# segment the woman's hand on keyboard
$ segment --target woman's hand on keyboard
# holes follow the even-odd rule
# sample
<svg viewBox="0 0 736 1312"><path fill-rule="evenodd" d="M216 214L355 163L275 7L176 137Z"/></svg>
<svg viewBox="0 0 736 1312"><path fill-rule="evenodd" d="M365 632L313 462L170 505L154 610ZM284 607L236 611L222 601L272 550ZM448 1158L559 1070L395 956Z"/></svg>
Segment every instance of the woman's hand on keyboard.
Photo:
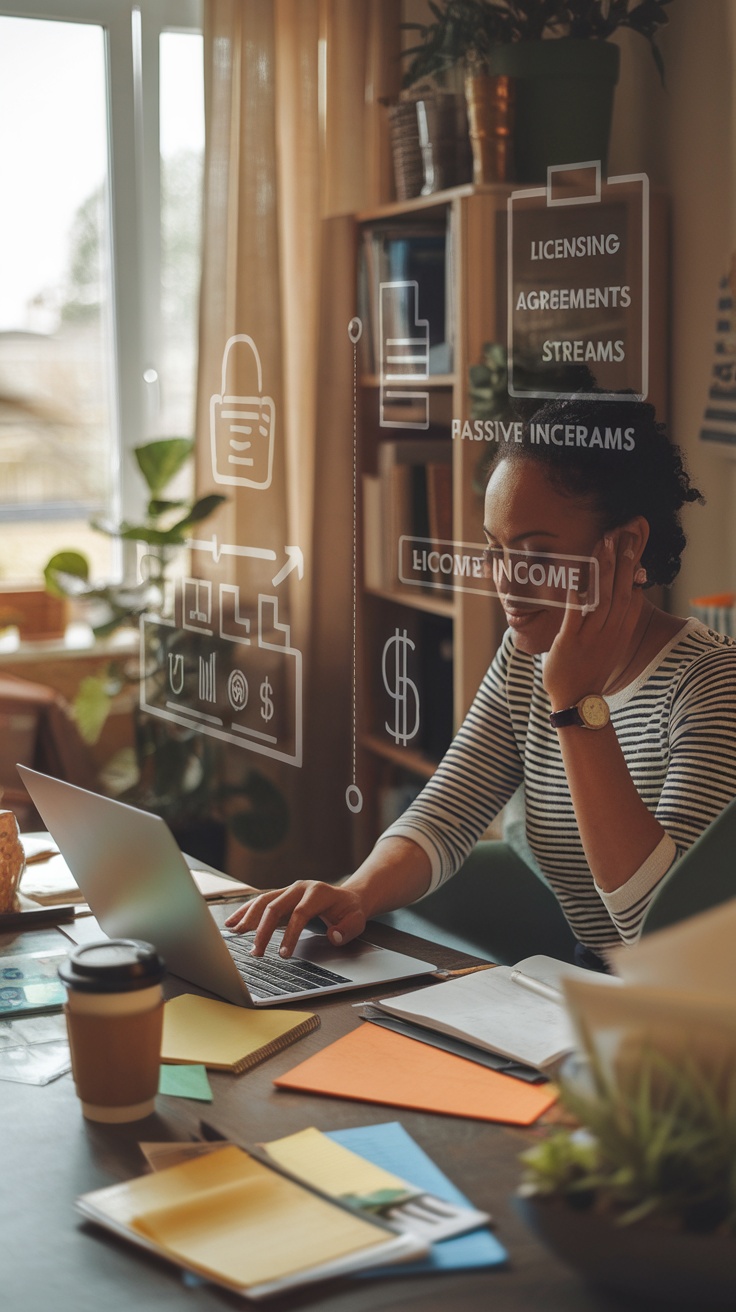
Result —
<svg viewBox="0 0 736 1312"><path fill-rule="evenodd" d="M235 933L256 932L252 954L259 957L263 954L275 930L280 926L285 926L280 955L290 957L300 935L309 920L319 916L327 926L327 936L333 945L339 946L347 943L361 934L365 928L366 918L357 892L351 888L310 880L300 880L285 888L266 891L239 908L225 921L226 926Z"/></svg>

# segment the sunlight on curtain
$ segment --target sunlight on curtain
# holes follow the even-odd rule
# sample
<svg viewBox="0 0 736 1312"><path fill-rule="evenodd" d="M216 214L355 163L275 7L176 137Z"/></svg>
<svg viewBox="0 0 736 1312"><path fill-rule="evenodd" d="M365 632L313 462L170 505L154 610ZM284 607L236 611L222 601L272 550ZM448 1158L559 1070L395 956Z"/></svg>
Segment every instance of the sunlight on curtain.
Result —
<svg viewBox="0 0 736 1312"><path fill-rule="evenodd" d="M253 338L260 359L262 394L273 399L273 468L269 486L219 485L230 497L216 524L217 540L244 548L273 548L279 563L236 554L229 557L230 577L253 606L259 593L278 594L280 621L290 624L290 639L304 657L304 756L301 770L255 757L252 764L268 773L288 795L292 816L291 843L272 858L248 858L247 877L263 885L303 875L335 876L347 872L350 821L343 797L349 781L352 647L352 353L346 327L355 310L353 212L388 196L389 155L379 97L395 93L398 76L398 7L393 0L205 0L206 151L203 284L201 301L198 424L198 480L200 493L215 489L211 429L212 396L255 397L259 390L254 351L241 342L232 347L222 375L225 344L238 335ZM273 579L290 545L304 551L304 577L293 571L274 589ZM206 572L207 560L197 559L194 573Z"/></svg>

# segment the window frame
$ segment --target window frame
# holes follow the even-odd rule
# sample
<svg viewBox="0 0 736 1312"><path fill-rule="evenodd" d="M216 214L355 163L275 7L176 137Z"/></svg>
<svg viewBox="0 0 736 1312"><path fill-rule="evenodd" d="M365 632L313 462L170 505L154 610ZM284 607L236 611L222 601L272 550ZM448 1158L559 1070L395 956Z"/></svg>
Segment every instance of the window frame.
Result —
<svg viewBox="0 0 736 1312"><path fill-rule="evenodd" d="M157 377L160 347L161 189L159 100L159 38L163 32L203 32L203 0L41 0L0 0L0 16L96 25L103 30L106 72L112 301L113 385L112 513L115 518L136 519L144 508L144 494L134 461L126 458L134 446L146 440L154 431L158 407L158 383L145 381L144 375L152 370ZM128 544L115 562L117 576L131 578L135 571L135 544Z"/></svg>

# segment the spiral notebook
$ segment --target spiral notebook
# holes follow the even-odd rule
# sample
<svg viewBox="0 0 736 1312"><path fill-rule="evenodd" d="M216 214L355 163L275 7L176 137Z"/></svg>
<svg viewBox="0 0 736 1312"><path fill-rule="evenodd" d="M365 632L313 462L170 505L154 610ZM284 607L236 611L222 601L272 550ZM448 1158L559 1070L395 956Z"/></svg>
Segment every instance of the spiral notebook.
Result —
<svg viewBox="0 0 736 1312"><path fill-rule="evenodd" d="M250 1069L319 1027L321 1019L316 1014L293 1010L249 1011L231 1004L191 994L183 994L165 1003L161 1061L170 1064L200 1064L212 1069L229 1071L239 1074Z"/></svg>

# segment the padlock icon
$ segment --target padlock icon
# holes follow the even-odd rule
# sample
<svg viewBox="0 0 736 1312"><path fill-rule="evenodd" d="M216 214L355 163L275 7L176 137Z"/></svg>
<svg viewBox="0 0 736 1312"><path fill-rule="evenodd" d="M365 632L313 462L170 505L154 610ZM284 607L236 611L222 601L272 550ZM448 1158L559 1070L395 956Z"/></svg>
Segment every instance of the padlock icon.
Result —
<svg viewBox="0 0 736 1312"><path fill-rule="evenodd" d="M262 366L257 348L251 336L239 334L227 340L222 363L221 394L212 395L210 401L210 431L213 479L219 484L266 489L271 485L273 466L275 418L275 406L272 398L262 395ZM246 370L252 373L251 360L255 360L258 394L249 396L239 395L235 380L247 376ZM241 367L236 371L235 366L236 359Z"/></svg>

